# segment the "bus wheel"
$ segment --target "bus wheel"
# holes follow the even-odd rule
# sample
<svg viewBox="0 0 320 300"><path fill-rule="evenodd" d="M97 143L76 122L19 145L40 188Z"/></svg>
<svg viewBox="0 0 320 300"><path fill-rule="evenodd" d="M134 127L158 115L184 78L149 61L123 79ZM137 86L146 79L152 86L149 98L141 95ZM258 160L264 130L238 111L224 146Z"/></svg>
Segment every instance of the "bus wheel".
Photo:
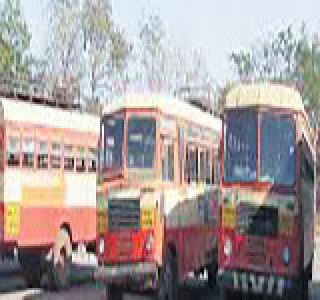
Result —
<svg viewBox="0 0 320 300"><path fill-rule="evenodd" d="M295 299L302 300L308 300L309 296L308 285L309 282L307 274L303 273L305 274L302 274L298 281L296 290L296 294L297 298Z"/></svg>
<svg viewBox="0 0 320 300"><path fill-rule="evenodd" d="M22 274L24 279L26 283L29 288L36 288L40 287L40 259L38 255L19 254L19 261Z"/></svg>
<svg viewBox="0 0 320 300"><path fill-rule="evenodd" d="M307 268L307 276L309 280L312 280L313 272L313 258L312 258Z"/></svg>
<svg viewBox="0 0 320 300"><path fill-rule="evenodd" d="M72 248L69 234L66 230L62 228L60 230L53 248L52 271L52 284L54 288L58 290L62 289L66 289L70 287L70 274L71 262Z"/></svg>
<svg viewBox="0 0 320 300"><path fill-rule="evenodd" d="M213 262L207 267L208 279L208 285L210 288L214 288L216 285L216 275L218 270L218 266L216 262L215 261L211 261Z"/></svg>
<svg viewBox="0 0 320 300"><path fill-rule="evenodd" d="M158 300L175 300L179 299L178 296L178 268L177 261L176 257L174 257L171 251L168 251L165 258L163 266L160 271L159 273L159 277L157 293L156 298Z"/></svg>
<svg viewBox="0 0 320 300"><path fill-rule="evenodd" d="M241 295L242 294L235 291L228 289L229 288L220 287L219 292L220 290L220 298L218 299L225 300L235 300L242 299Z"/></svg>
<svg viewBox="0 0 320 300"><path fill-rule="evenodd" d="M122 300L122 293L121 289L112 285L107 285L106 288L106 299L109 300Z"/></svg>

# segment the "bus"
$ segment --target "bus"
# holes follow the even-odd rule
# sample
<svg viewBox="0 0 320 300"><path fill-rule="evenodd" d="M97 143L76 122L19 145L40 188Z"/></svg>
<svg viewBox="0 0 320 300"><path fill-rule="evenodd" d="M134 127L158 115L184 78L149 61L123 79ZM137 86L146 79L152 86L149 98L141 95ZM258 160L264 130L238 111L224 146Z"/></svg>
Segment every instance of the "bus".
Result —
<svg viewBox="0 0 320 300"><path fill-rule="evenodd" d="M227 95L223 115L223 129L219 210L220 214L218 252L218 279L223 299L232 299L242 294L261 294L265 296L295 299L308 299L308 281L312 276L312 267L314 247L315 176L315 140L314 131L311 127L300 95L294 88L272 83L254 83L250 84L240 84L232 88Z"/></svg>
<svg viewBox="0 0 320 300"><path fill-rule="evenodd" d="M105 284L109 299L121 299L123 291L128 289L149 290L154 291L157 299L177 299L178 284L186 279L189 272L194 271L196 275L203 273L207 268L210 285L216 280L217 260L217 205L218 149L221 120L177 98L160 95L124 95L124 96L111 102L106 108L101 118L97 199L97 256L99 266L95 274L96 280Z"/></svg>
<svg viewBox="0 0 320 300"><path fill-rule="evenodd" d="M317 161L316 170L317 177L316 178L316 205L315 224L315 235L319 235L320 233L320 179L318 173L319 175L320 167L320 132L318 129L317 134L317 138L316 157L317 158L316 161Z"/></svg>
<svg viewBox="0 0 320 300"><path fill-rule="evenodd" d="M99 117L92 116L67 107L62 107L56 100L48 99L37 93L26 96L30 89L22 94L21 90L14 98L8 91L0 95L0 231L0 253L3 257L17 252L22 272L29 286L39 286L43 278L47 278L45 283L57 289L68 287L70 283L70 267L72 246L80 245L88 245L94 248L96 236L96 186L97 152L99 133Z"/></svg>

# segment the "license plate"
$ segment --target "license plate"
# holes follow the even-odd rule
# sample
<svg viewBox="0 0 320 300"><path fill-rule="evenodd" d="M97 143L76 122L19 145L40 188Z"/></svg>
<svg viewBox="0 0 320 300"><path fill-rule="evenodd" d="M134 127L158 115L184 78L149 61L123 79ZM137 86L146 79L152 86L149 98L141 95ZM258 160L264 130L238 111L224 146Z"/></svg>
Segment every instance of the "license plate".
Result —
<svg viewBox="0 0 320 300"><path fill-rule="evenodd" d="M272 276L272 275L269 276L259 275L251 273L245 273L233 272L233 281L234 289L239 290L246 292L250 291L256 293L265 293L269 295L277 294L280 298L283 294L285 285L285 279L281 277Z"/></svg>

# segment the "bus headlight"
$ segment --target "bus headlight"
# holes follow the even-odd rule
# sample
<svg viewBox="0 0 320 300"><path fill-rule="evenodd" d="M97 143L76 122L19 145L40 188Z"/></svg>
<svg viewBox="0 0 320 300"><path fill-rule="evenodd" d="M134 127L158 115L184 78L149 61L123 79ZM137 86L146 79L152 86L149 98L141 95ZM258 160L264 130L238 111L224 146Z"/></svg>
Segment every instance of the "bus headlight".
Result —
<svg viewBox="0 0 320 300"><path fill-rule="evenodd" d="M105 244L104 246L105 242L103 237L100 237L99 244L99 254L103 254L105 249L104 250Z"/></svg>
<svg viewBox="0 0 320 300"><path fill-rule="evenodd" d="M284 264L288 266L290 264L291 256L290 249L287 245L285 248L284 246L283 253L282 257Z"/></svg>
<svg viewBox="0 0 320 300"><path fill-rule="evenodd" d="M228 238L225 240L224 247L224 253L228 258L231 254L232 248L232 244L230 238Z"/></svg>

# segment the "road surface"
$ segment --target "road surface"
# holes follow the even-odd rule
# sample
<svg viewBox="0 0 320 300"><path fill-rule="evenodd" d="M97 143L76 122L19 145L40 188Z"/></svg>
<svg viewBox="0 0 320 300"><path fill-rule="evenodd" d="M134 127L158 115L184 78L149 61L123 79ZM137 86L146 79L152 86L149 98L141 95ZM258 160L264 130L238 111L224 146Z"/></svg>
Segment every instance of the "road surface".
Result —
<svg viewBox="0 0 320 300"><path fill-rule="evenodd" d="M80 285L75 284L70 290L59 292L45 291L38 289L24 289L23 282L18 280L15 285L13 279L4 278L6 279L0 279L0 286L7 286L7 291L0 294L0 299L11 300L25 299L30 300L65 300L70 299L77 300L88 299L93 300L106 299L104 288L94 283L87 283ZM219 293L217 289L211 290L207 287L205 281L198 281L192 280L180 289L181 299L186 300L219 300ZM315 253L315 257L313 275L313 279L309 286L310 296L310 300L320 300L320 236L317 241L317 245ZM79 274L87 274L88 278L91 276L92 266L90 267L84 265L76 267L73 272L78 275L77 280L79 280ZM144 295L124 294L124 300L148 300L153 298L149 295ZM8 288L11 283L12 289ZM83 275L81 280L84 279Z"/></svg>

